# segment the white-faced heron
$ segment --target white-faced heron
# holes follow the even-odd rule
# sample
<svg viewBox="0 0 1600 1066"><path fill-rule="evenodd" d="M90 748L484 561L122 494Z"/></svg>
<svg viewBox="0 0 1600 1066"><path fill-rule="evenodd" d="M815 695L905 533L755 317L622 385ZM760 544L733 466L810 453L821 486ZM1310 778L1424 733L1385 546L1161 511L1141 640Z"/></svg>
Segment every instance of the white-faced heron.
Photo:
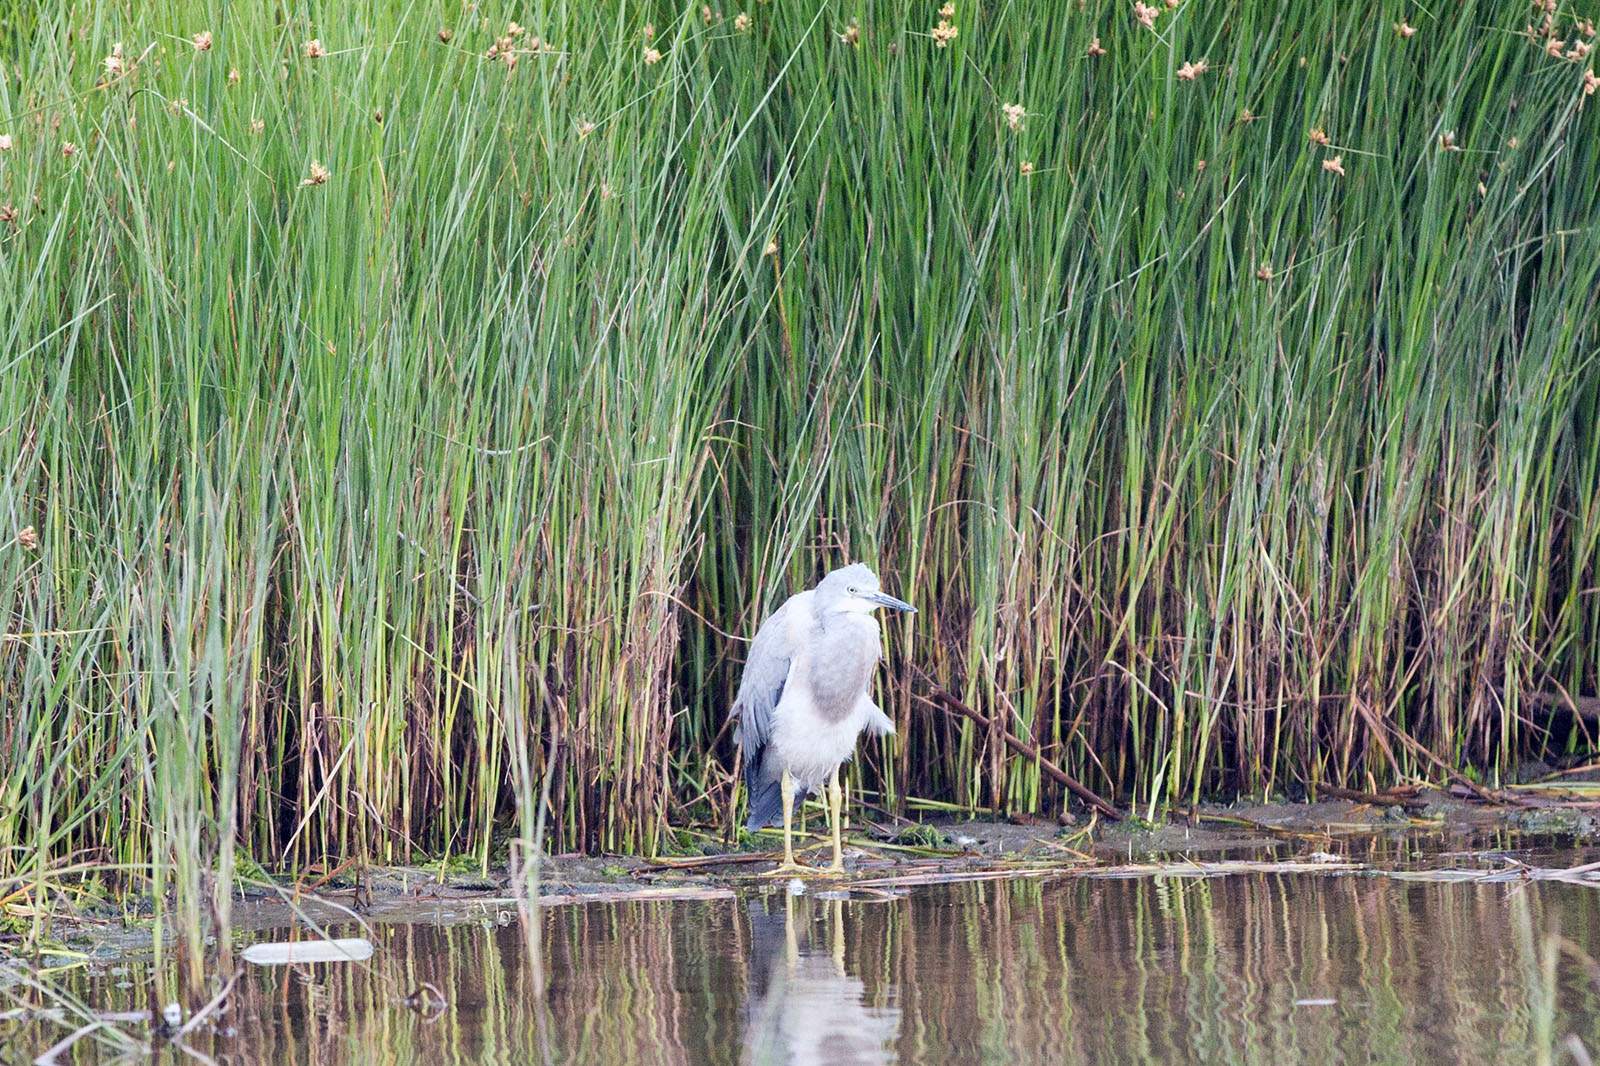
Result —
<svg viewBox="0 0 1600 1066"><path fill-rule="evenodd" d="M737 739L743 752L751 832L770 824L782 813L784 833L784 861L775 873L803 871L792 855L792 820L794 805L826 784L833 849L831 872L843 872L840 830L842 796L838 770L849 757L863 728L879 735L893 734L895 726L870 697L871 678L882 655L879 625L872 612L879 606L914 613L915 607L880 591L878 579L866 565L857 563L833 571L814 589L791 596L759 628L746 663L732 713L738 717Z"/></svg>

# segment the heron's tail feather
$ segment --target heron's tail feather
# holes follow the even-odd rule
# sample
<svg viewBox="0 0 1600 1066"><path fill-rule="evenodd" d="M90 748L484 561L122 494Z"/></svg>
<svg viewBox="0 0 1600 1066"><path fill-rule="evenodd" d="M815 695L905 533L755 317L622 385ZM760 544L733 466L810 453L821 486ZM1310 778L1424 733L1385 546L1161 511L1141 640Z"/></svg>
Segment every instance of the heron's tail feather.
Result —
<svg viewBox="0 0 1600 1066"><path fill-rule="evenodd" d="M782 811L782 797L779 782L769 781L764 783L755 783L748 790L749 815L747 821L747 831L754 832L781 819Z"/></svg>

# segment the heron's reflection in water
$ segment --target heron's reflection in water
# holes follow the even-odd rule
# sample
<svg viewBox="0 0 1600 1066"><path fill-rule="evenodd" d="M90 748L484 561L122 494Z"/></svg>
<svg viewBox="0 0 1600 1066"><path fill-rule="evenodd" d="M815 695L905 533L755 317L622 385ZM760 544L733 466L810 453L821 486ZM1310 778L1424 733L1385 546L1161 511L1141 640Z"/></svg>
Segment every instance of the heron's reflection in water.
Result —
<svg viewBox="0 0 1600 1066"><path fill-rule="evenodd" d="M844 900L820 900L784 893L750 901L750 994L747 1004L743 1063L753 1066L782 1063L794 1066L878 1066L899 1061L894 1048L901 1017L899 1008L868 1005L864 983L845 969Z"/></svg>

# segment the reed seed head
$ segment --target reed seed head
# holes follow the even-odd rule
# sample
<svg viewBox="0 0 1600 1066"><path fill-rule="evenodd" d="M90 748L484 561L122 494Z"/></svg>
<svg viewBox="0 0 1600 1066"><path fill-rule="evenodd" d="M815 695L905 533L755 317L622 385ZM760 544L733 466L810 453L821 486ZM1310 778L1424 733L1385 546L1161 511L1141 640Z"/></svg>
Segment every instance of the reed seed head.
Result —
<svg viewBox="0 0 1600 1066"><path fill-rule="evenodd" d="M1002 111L1009 127L1013 132L1022 130L1026 112L1022 104L1003 104Z"/></svg>
<svg viewBox="0 0 1600 1066"><path fill-rule="evenodd" d="M30 525L19 530L15 539L19 546L28 551L37 550L39 543L38 537L34 527Z"/></svg>
<svg viewBox="0 0 1600 1066"><path fill-rule="evenodd" d="M0 151L12 151L14 147L13 138L11 134L0 134Z"/></svg>
<svg viewBox="0 0 1600 1066"><path fill-rule="evenodd" d="M662 53L653 47L646 47L643 53L643 60L646 65L653 65L660 62L662 58Z"/></svg>
<svg viewBox="0 0 1600 1066"><path fill-rule="evenodd" d="M321 58L327 56L327 51L319 38L313 38L305 43L302 47L303 55L307 58Z"/></svg>
<svg viewBox="0 0 1600 1066"><path fill-rule="evenodd" d="M959 29L946 19L942 19L930 33L937 48L944 48L959 35Z"/></svg>
<svg viewBox="0 0 1600 1066"><path fill-rule="evenodd" d="M1593 69L1585 71L1583 78L1583 92L1585 96L1593 95L1600 86L1600 77L1597 77Z"/></svg>
<svg viewBox="0 0 1600 1066"><path fill-rule="evenodd" d="M0 204L0 222L9 226L15 228L17 220L19 216L18 210L13 203Z"/></svg>
<svg viewBox="0 0 1600 1066"><path fill-rule="evenodd" d="M742 33L746 32L750 29L752 21L749 13L741 12L734 19L733 24L736 31Z"/></svg>
<svg viewBox="0 0 1600 1066"><path fill-rule="evenodd" d="M236 68L230 68L227 78L227 83L231 86L239 84L241 80L241 72Z"/></svg>
<svg viewBox="0 0 1600 1066"><path fill-rule="evenodd" d="M1101 45L1100 38L1094 37L1090 43L1087 53L1089 57L1098 57L1107 54L1106 49Z"/></svg>
<svg viewBox="0 0 1600 1066"><path fill-rule="evenodd" d="M1200 75L1206 73L1209 68L1206 59L1195 62L1185 62L1176 72L1178 78L1182 80L1193 81Z"/></svg>
<svg viewBox="0 0 1600 1066"><path fill-rule="evenodd" d="M62 156L69 158L75 155L79 150L75 143L69 141L65 141L61 143L60 151Z"/></svg>
<svg viewBox="0 0 1600 1066"><path fill-rule="evenodd" d="M1134 0L1133 9L1137 21L1147 28L1153 29L1156 18L1161 14L1161 10L1153 6L1148 6L1138 0Z"/></svg>
<svg viewBox="0 0 1600 1066"><path fill-rule="evenodd" d="M1035 164L1031 161L1023 160L1020 165L1020 171L1023 176L1028 176L1033 174L1035 169Z"/></svg>
<svg viewBox="0 0 1600 1066"><path fill-rule="evenodd" d="M191 43L197 52L203 52L211 50L213 43L213 34L208 30L199 32L190 38Z"/></svg>
<svg viewBox="0 0 1600 1066"><path fill-rule="evenodd" d="M313 160L310 165L308 177L301 182L301 186L318 186L327 182L331 175L329 170L318 161Z"/></svg>
<svg viewBox="0 0 1600 1066"><path fill-rule="evenodd" d="M1417 32L1416 28L1411 26L1406 21L1401 21L1395 25L1395 31L1400 38L1404 39L1409 38Z"/></svg>
<svg viewBox="0 0 1600 1066"><path fill-rule="evenodd" d="M1336 155L1331 158L1324 160L1322 164L1324 170L1335 174L1341 177L1345 177L1345 171L1342 165L1342 155Z"/></svg>
<svg viewBox="0 0 1600 1066"><path fill-rule="evenodd" d="M1330 143L1330 139L1323 128L1319 126L1311 129L1307 135L1312 142L1320 146L1326 146Z"/></svg>

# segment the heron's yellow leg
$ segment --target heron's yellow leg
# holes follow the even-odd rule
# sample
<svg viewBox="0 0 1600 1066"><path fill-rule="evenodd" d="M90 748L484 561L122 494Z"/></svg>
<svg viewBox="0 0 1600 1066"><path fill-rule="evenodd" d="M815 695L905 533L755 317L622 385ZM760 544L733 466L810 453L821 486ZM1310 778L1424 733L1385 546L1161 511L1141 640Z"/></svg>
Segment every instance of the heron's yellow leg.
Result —
<svg viewBox="0 0 1600 1066"><path fill-rule="evenodd" d="M795 860L793 850L793 821L795 790L794 781L786 769L780 780L783 811L784 861L765 876L778 876L802 873L815 873L810 867L803 866Z"/></svg>
<svg viewBox="0 0 1600 1066"><path fill-rule="evenodd" d="M792 841L795 788L791 774L786 770L782 773L781 786L783 812L784 866L795 866Z"/></svg>
<svg viewBox="0 0 1600 1066"><path fill-rule="evenodd" d="M843 799L838 770L836 768L828 784L828 804L832 835L833 862L826 870L831 873L842 874L845 870L842 860L842 844L841 825L843 813Z"/></svg>

